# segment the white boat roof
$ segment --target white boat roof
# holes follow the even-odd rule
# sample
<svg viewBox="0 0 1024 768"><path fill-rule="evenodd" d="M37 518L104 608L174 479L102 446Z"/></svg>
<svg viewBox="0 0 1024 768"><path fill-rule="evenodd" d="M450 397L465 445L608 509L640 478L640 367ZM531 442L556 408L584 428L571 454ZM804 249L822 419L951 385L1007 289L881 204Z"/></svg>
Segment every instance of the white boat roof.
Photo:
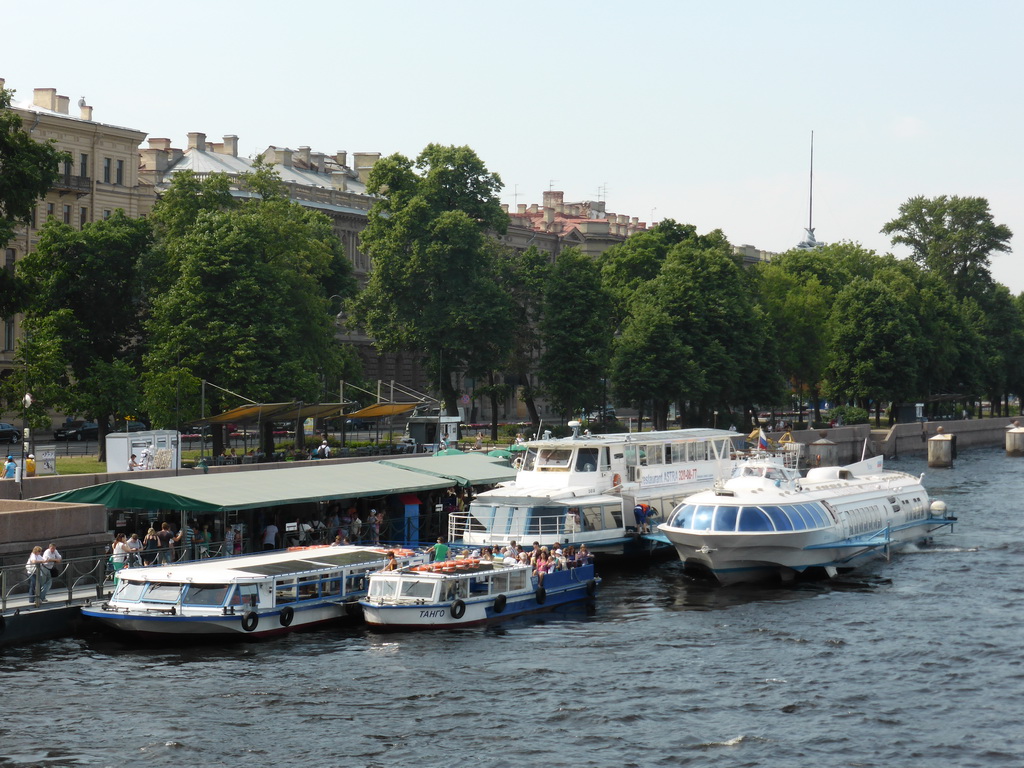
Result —
<svg viewBox="0 0 1024 768"><path fill-rule="evenodd" d="M690 441L703 441L715 438L740 438L744 436L734 431L709 428L687 428L687 429L599 434L583 434L560 438L539 439L526 441L525 445L529 447L563 447L572 446L597 447L625 443L647 444L655 442Z"/></svg>
<svg viewBox="0 0 1024 768"><path fill-rule="evenodd" d="M127 568L118 572L118 578L125 581L171 583L230 583L234 581L256 579L288 574L361 566L374 567L385 562L388 549L353 546L321 546L234 557L213 558L168 566L152 566L141 568Z"/></svg>

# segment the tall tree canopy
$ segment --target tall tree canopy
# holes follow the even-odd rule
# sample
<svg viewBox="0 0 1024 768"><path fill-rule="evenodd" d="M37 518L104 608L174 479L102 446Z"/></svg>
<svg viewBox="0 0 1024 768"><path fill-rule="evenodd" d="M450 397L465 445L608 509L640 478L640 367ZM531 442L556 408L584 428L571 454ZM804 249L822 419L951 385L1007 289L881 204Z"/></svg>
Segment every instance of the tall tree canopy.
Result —
<svg viewBox="0 0 1024 768"><path fill-rule="evenodd" d="M25 336L18 349L18 357L25 365L29 385L38 402L70 414L84 414L99 422L101 442L109 419L134 415L139 404L138 369L144 299L138 264L151 242L151 228L147 219L129 219L119 208L109 219L84 225L80 232L53 219L43 227L37 249L22 259L17 270L27 289Z"/></svg>
<svg viewBox="0 0 1024 768"><path fill-rule="evenodd" d="M370 212L360 243L372 258L372 269L366 289L350 304L351 317L365 329L381 350L406 350L423 355L431 379L436 380L449 414L457 414L457 393L453 379L454 371L487 367L475 358L481 346L489 347L488 358L500 357L497 349L510 343L511 324L508 296L498 288L494 250L487 241L487 232L504 233L509 221L497 198L502 183L469 147L428 145L414 162L398 154L379 160L370 173L368 192L382 195Z"/></svg>
<svg viewBox="0 0 1024 768"><path fill-rule="evenodd" d="M22 118L11 109L13 92L0 87L0 248L9 242L17 225L30 221L33 208L52 186L59 176L60 163L70 158L67 154L57 150L53 142L37 142L24 130ZM24 297L17 285L14 275L5 270L0 270L0 316L7 316L21 310Z"/></svg>
<svg viewBox="0 0 1024 768"><path fill-rule="evenodd" d="M176 194L195 187L196 179L186 174L174 180L171 191L158 205L153 217L163 224L161 247L167 259L162 275L167 288L152 298L152 314L147 324L151 345L145 358L147 402L155 420L170 423L199 415L194 382L203 379L255 401L324 400L346 373L347 360L335 341L330 295L350 296L355 288L350 266L328 218L275 194L234 205L218 192L222 183L216 177L200 182L198 188L206 205L195 206L192 194ZM240 403L217 390L207 389L207 412L215 412ZM189 397L175 419L165 393L180 389L183 381ZM181 204L188 210L173 210Z"/></svg>
<svg viewBox="0 0 1024 768"><path fill-rule="evenodd" d="M881 233L892 236L892 242L909 246L914 260L943 279L960 299L987 289L992 281L989 269L991 254L999 252L1009 252L1012 233L1008 226L994 223L987 199L980 197L942 196L933 198L913 197L900 206L899 216L883 226Z"/></svg>

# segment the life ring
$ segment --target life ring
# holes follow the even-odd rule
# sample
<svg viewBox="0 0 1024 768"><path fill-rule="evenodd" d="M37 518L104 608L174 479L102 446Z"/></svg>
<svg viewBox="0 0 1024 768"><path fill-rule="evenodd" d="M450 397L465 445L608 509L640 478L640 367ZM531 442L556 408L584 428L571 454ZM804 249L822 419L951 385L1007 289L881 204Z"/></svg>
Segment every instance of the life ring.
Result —
<svg viewBox="0 0 1024 768"><path fill-rule="evenodd" d="M450 606L450 612L453 619L461 619L464 615L466 610L466 606L463 600L457 598Z"/></svg>
<svg viewBox="0 0 1024 768"><path fill-rule="evenodd" d="M279 618L280 624L284 627L288 627L292 622L294 618L294 609L290 606L286 606L281 610Z"/></svg>
<svg viewBox="0 0 1024 768"><path fill-rule="evenodd" d="M247 610L243 615L241 622L242 628L247 632L251 632L255 630L259 622L259 616L255 611Z"/></svg>
<svg viewBox="0 0 1024 768"><path fill-rule="evenodd" d="M543 586L539 586L535 593L535 598L538 604L543 604L546 600L546 591Z"/></svg>
<svg viewBox="0 0 1024 768"><path fill-rule="evenodd" d="M587 582L586 589L586 593L588 597L593 597L596 593L597 589L597 585L595 580L592 579Z"/></svg>
<svg viewBox="0 0 1024 768"><path fill-rule="evenodd" d="M621 486L621 476L617 473L613 475L612 482L613 487Z"/></svg>
<svg viewBox="0 0 1024 768"><path fill-rule="evenodd" d="M506 606L507 602L507 598L506 594L502 593L497 596L494 601L493 609L495 613L502 613Z"/></svg>

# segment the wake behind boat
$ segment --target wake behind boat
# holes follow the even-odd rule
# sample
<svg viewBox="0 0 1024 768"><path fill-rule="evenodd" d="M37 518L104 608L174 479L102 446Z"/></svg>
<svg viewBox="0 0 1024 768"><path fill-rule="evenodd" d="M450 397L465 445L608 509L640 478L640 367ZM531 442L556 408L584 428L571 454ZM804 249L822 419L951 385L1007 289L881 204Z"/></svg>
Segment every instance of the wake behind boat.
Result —
<svg viewBox="0 0 1024 768"><path fill-rule="evenodd" d="M711 577L723 584L779 578L787 581L807 572L832 576L872 558L887 557L894 547L927 539L932 533L955 522L942 501L930 501L919 477L884 469L881 456L846 466L813 468L802 479L796 471L771 463L752 461L738 465L732 479L686 499L659 528L676 549L688 572Z"/></svg>
<svg viewBox="0 0 1024 768"><path fill-rule="evenodd" d="M358 615L358 598L366 594L369 574L382 568L388 561L387 552L394 552L399 565L423 562L426 557L409 551L353 546L316 546L229 558L215 558L190 563L121 569L112 597L101 605L82 607L82 614L116 630L148 637L171 636L201 638L262 638Z"/></svg>
<svg viewBox="0 0 1024 768"><path fill-rule="evenodd" d="M574 431L572 437L539 439L528 442L515 480L476 496L466 513L452 513L449 518L449 541L471 546L504 547L512 542L525 543L586 545L597 556L650 555L656 549L670 550L662 540L645 537L662 518L662 510L670 510L687 495L710 486L729 471L738 435L731 431L703 428L598 435L580 434L579 422L569 422Z"/></svg>

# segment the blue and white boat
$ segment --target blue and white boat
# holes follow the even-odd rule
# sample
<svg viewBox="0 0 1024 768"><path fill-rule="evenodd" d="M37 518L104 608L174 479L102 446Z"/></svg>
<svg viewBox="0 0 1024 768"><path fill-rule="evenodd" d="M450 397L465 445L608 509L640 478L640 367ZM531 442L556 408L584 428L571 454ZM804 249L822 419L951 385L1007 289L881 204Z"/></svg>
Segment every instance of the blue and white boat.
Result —
<svg viewBox="0 0 1024 768"><path fill-rule="evenodd" d="M729 476L737 443L743 438L732 431L704 428L599 435L581 434L579 422L569 422L575 434L564 438L544 438L527 442L515 479L474 497L467 512L450 514L448 540L460 545L502 548L514 541L522 545L585 544L596 557L648 555L659 549L672 552L663 538L646 536L685 496L712 485L717 479ZM647 520L638 520L633 511L640 505Z"/></svg>
<svg viewBox="0 0 1024 768"><path fill-rule="evenodd" d="M883 469L883 457L876 457L845 466L813 468L803 478L794 470L773 463L754 460L736 465L734 477L714 488L688 497L659 529L675 547L687 571L725 584L767 580L791 580L801 575L832 577L874 558L887 558L895 548L928 539L936 530L951 529L956 518L948 514L944 501L930 501L921 477Z"/></svg>
<svg viewBox="0 0 1024 768"><path fill-rule="evenodd" d="M600 579L596 576L593 563L546 573L541 581L528 565L507 565L469 559L462 561L448 561L376 573L371 576L367 596L360 601L366 623L373 628L396 630L423 629L448 629L482 624L590 600L595 597Z"/></svg>
<svg viewBox="0 0 1024 768"><path fill-rule="evenodd" d="M397 564L406 565L425 562L426 556L409 551L355 546L314 546L229 558L214 558L188 563L121 569L113 593L104 603L81 608L85 616L115 630L144 637L167 637L201 639L229 638L258 639L358 616L358 599L365 595L370 574L381 569L388 561L388 552L395 552Z"/></svg>

